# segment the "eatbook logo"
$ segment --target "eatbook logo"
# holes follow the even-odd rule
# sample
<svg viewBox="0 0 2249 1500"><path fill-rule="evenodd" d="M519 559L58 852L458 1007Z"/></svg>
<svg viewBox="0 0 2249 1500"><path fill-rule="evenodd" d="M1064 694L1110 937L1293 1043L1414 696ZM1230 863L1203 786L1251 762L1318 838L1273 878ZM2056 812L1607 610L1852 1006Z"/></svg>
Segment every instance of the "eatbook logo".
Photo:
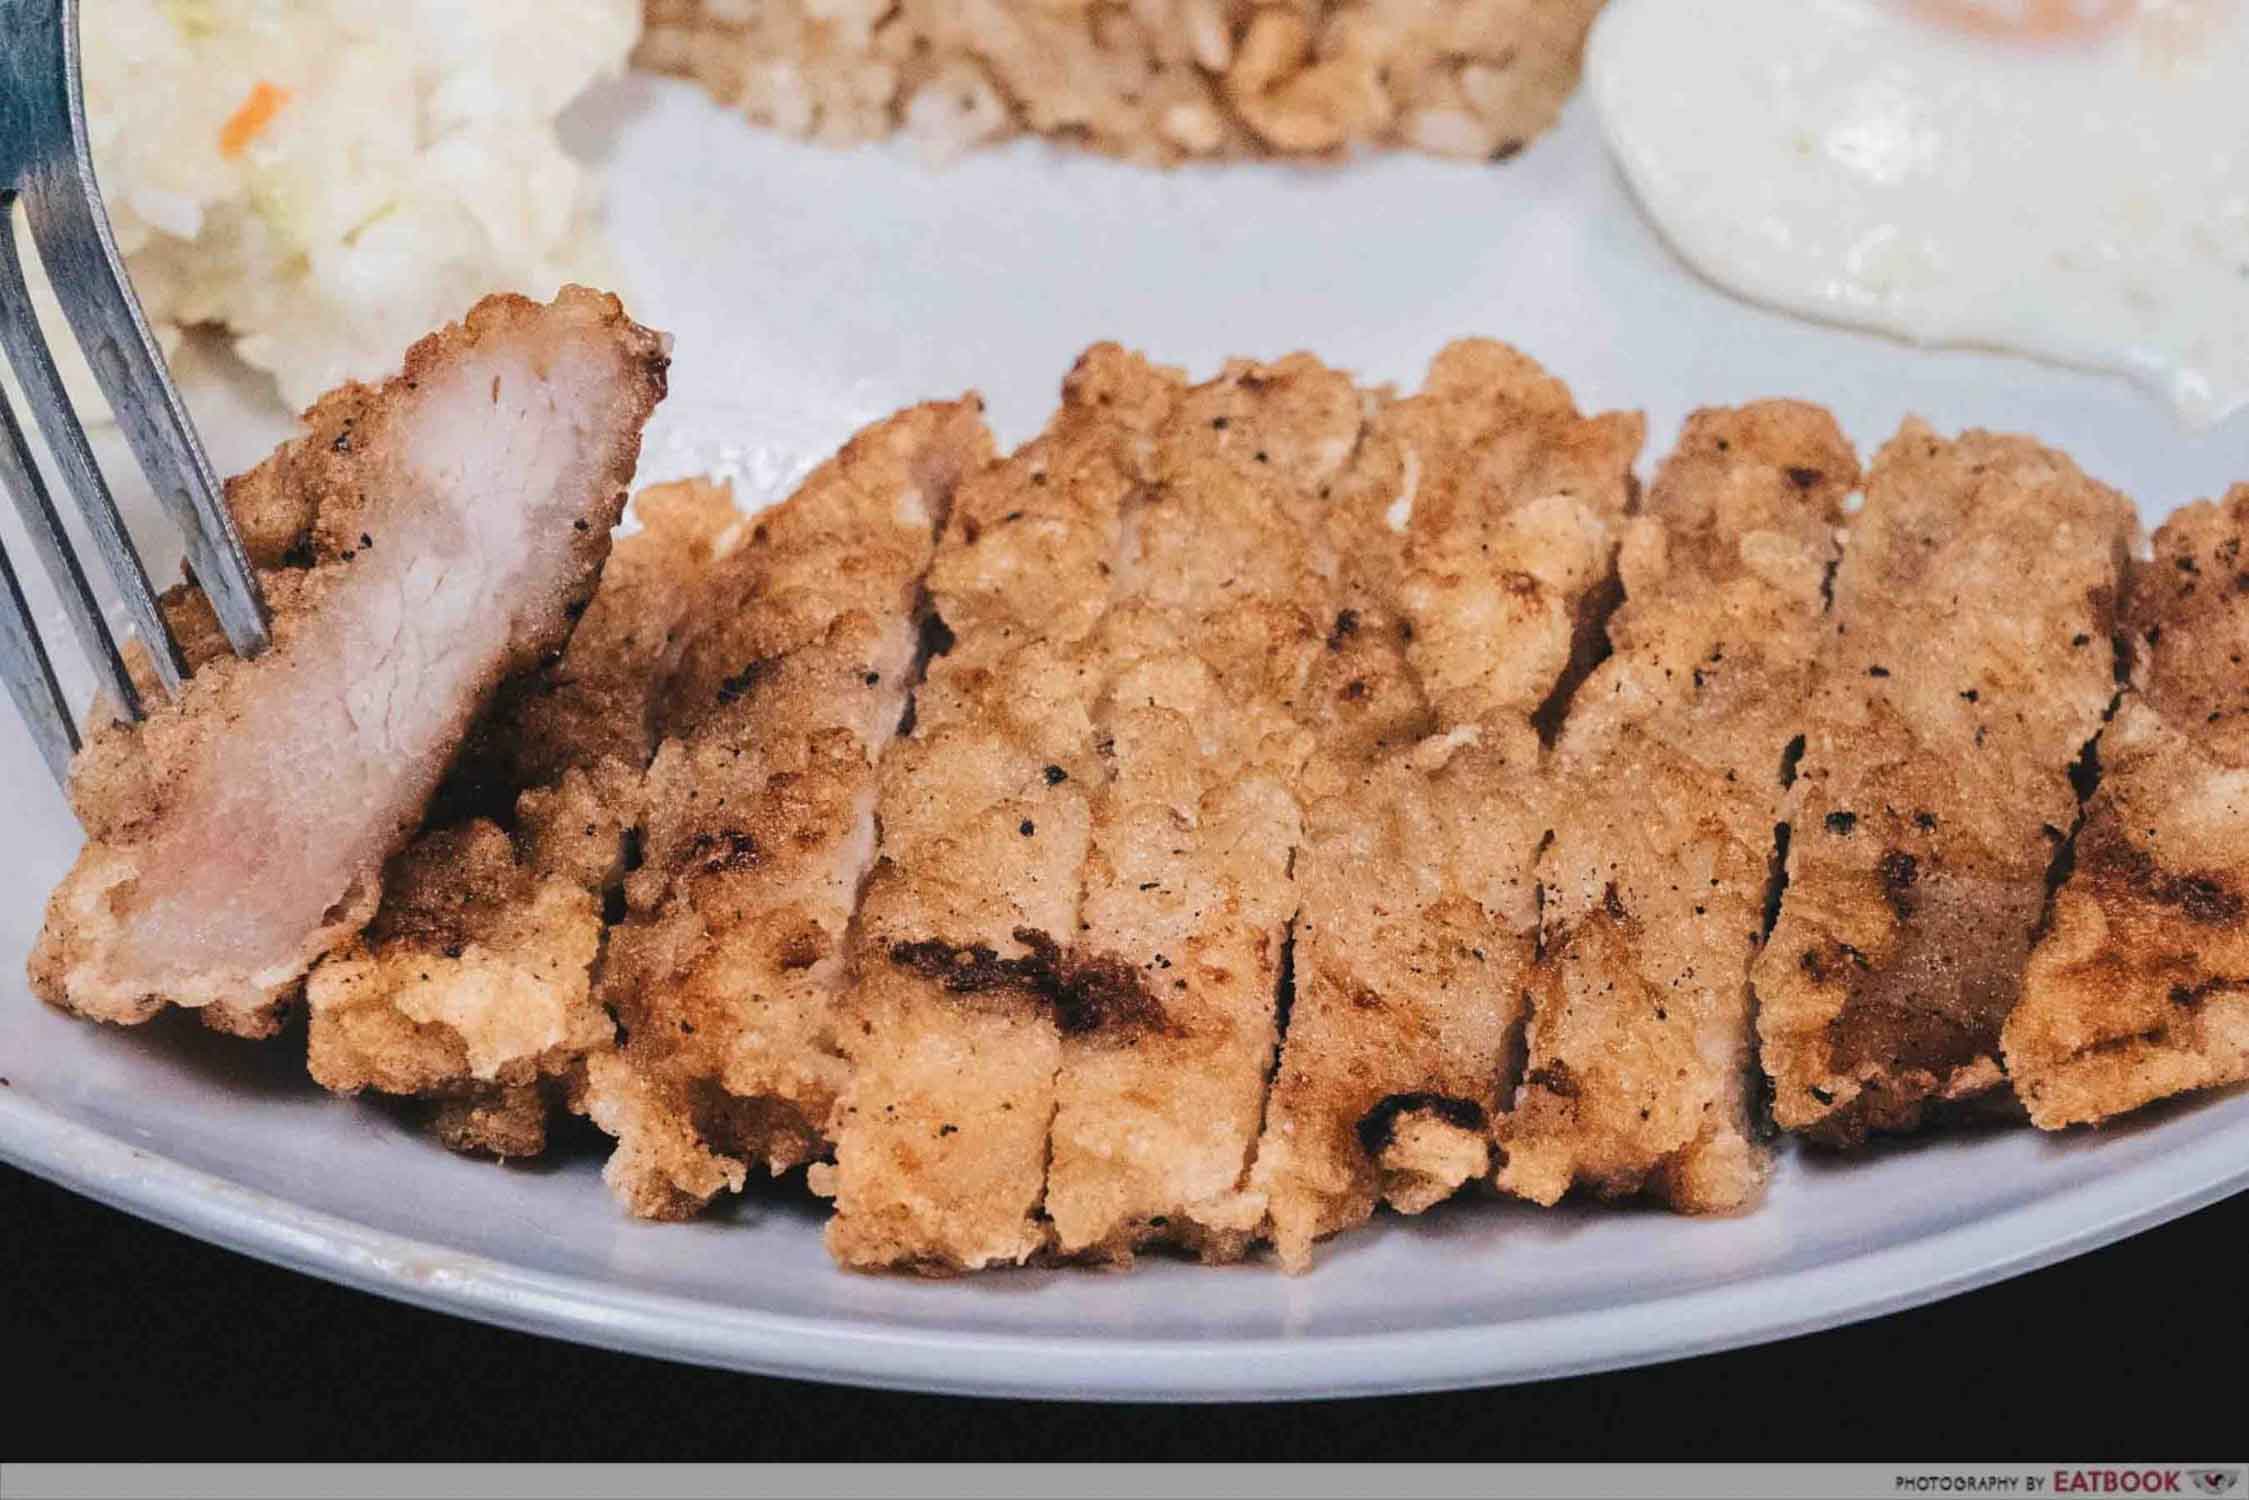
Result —
<svg viewBox="0 0 2249 1500"><path fill-rule="evenodd" d="M2189 1471L2189 1477L2194 1487L2199 1493L2209 1496L2223 1496L2235 1494L2241 1487L2243 1471L2239 1469L2202 1469Z"/></svg>

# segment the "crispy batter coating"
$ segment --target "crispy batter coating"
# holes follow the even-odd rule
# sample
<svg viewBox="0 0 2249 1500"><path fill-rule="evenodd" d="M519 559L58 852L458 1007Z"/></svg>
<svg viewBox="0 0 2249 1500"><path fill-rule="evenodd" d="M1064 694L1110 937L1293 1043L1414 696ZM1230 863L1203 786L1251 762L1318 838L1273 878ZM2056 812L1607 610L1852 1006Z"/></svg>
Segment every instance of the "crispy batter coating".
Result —
<svg viewBox="0 0 2249 1500"><path fill-rule="evenodd" d="M1858 458L1826 411L1792 402L1695 413L1625 536L1618 561L1625 599L1607 626L1614 653L1577 690L1550 770L1551 841L1540 862L1542 954L1532 973L1526 1075L1498 1132L1501 1188L1549 1205L1581 1181L1608 1197L1649 1189L1685 1211L1741 1208L1760 1190L1767 1160L1753 1123L1754 1043L1748 974L1761 934L1788 753L1821 644L1822 588L1837 555L1844 500L1859 482Z"/></svg>
<svg viewBox="0 0 2249 1500"><path fill-rule="evenodd" d="M1440 354L1420 396L1384 405L1372 415L1337 499L1336 525L1351 536L1334 652L1304 704L1321 722L1299 863L1291 1017L1252 1180L1268 1204L1267 1232L1285 1266L1307 1266L1313 1240L1366 1219L1379 1200L1413 1213L1488 1172L1488 1132L1516 1063L1524 973L1536 933L1534 864L1548 821L1537 787L1541 741L1532 720L1569 674L1589 612L1607 584L1643 428L1637 415L1580 416L1566 388L1526 358L1501 345L1468 341ZM1409 705L1378 738L1353 731L1335 699Z"/></svg>
<svg viewBox="0 0 2249 1500"><path fill-rule="evenodd" d="M715 568L705 611L663 696L667 739L649 766L642 791L641 866L625 878L626 918L611 931L600 994L619 1019L618 1047L589 1058L579 1107L620 1141L605 1175L629 1209L646 1217L681 1217L742 1180L752 1161L778 1173L819 1153L845 1070L833 1011L859 886L874 857L876 770L902 718L917 663L923 581L956 484L990 455L978 399L916 407L862 432L781 506L757 518L744 544Z"/></svg>
<svg viewBox="0 0 2249 1500"><path fill-rule="evenodd" d="M1087 645L1088 668L1104 680L1092 717L1107 776L1095 788L1079 945L1130 970L1161 1020L1135 1025L1064 1026L1045 1203L1059 1252L1127 1259L1139 1244L1168 1239L1216 1260L1243 1255L1263 1217L1263 1197L1245 1189L1274 1059L1281 966L1296 895L1290 872L1302 827L1295 783L1314 740L1295 712L1333 628L1333 549L1307 543L1362 429L1362 401L1350 378L1299 355L1270 365L1231 363L1218 379L1187 392L1154 436L1153 473L1129 506L1119 602Z"/></svg>
<svg viewBox="0 0 2249 1500"><path fill-rule="evenodd" d="M634 501L643 529L619 539L590 606L560 657L508 685L470 737L474 769L450 779L474 785L476 802L515 808L516 843L481 817L426 833L393 863L371 928L316 967L308 982L308 1066L321 1084L347 1094L365 1088L437 1098L439 1135L451 1145L509 1156L534 1155L543 1139L547 1094L530 1080L556 1078L612 1030L591 994L591 972L601 949L603 899L622 881L623 836L637 821L638 776L653 748L651 706L678 655L677 642L717 554L739 527L740 517L723 487L690 482L650 488Z"/></svg>
<svg viewBox="0 0 2249 1500"><path fill-rule="evenodd" d="M2249 1079L2249 787L2249 598L2240 585L2249 568L2249 484L2225 497L2179 510L2156 534L2153 561L2135 568L2127 637L2139 655L2134 687L2099 742L2099 782L2074 842L2074 868L2056 898L2048 928L2030 957L2021 998L2004 1029L2006 1065L2033 1122L2048 1129L2101 1120L2176 1093Z"/></svg>
<svg viewBox="0 0 2249 1500"><path fill-rule="evenodd" d="M751 521L705 485L660 488L601 573L615 495L660 380L661 349L604 298L571 292L550 309L500 298L413 352L401 381L324 400L309 433L229 492L278 608L275 656L236 663L192 590L166 598L196 675L184 704L95 736L77 778L93 842L52 906L33 976L50 999L123 1020L178 998L226 1030L265 1032L307 963L313 1074L331 1089L420 1095L447 1145L507 1158L538 1153L561 1101L618 1139L605 1176L636 1215L684 1218L749 1175L807 1165L843 1265L942 1274L1047 1257L1123 1263L1157 1243L1228 1261L1267 1241L1289 1269L1382 1204L1417 1213L1479 1178L1543 1204L1577 1186L1715 1212L1753 1200L1767 1171L1753 1076L1761 1053L1779 1123L1836 1145L1999 1095L2001 1050L2032 1118L2051 1129L2249 1075L2249 676L2249 486L2173 519L2117 618L2134 530L2128 503L2031 441L1907 425L1866 476L1826 412L1784 401L1695 414L1643 502L1632 478L1640 418L1580 415L1567 389L1520 353L1483 341L1449 347L1414 397L1361 388L1307 356L1233 364L1201 386L1107 344L1081 358L1043 435L996 460L975 398L915 408L865 430L785 504ZM252 768L293 766L325 714L349 726L334 765L270 779L258 850L236 848L243 804L211 775L221 729ZM150 889L200 839L206 884L334 877L343 900L265 886L216 903ZM146 952L190 977L124 992L116 976ZM456 744L463 750L422 836L399 852ZM2117 704L2117 640L2138 648L2134 688Z"/></svg>
<svg viewBox="0 0 2249 1500"><path fill-rule="evenodd" d="M750 7L724 0L650 0L638 64L694 78L763 125L828 142L853 142L900 130L947 151L1025 131L1063 137L1135 159L1317 153L1374 141L1475 159L1509 156L1548 125L1575 86L1583 42L1601 0L1357 0L1131 0L1127 5L1061 0L774 0Z"/></svg>
<svg viewBox="0 0 2249 1500"><path fill-rule="evenodd" d="M835 1163L813 1169L812 1186L837 1202L826 1243L844 1265L946 1271L1023 1261L1045 1246L1048 1227L1035 1217L1043 1196L1064 1010L1102 1023L1112 1008L1147 1015L1124 964L1078 954L1082 877L1091 838L1092 792L1106 778L1092 717L1099 679L1089 679L1079 653L1106 617L1124 558L1124 508L1144 477L1149 438L1177 398L1180 379L1102 345L1084 355L1065 383L1063 406L1041 437L961 484L928 584L948 645L916 694L914 731L895 746L881 769L882 849L861 904L841 1035L851 1074L834 1116Z"/></svg>
<svg viewBox="0 0 2249 1500"><path fill-rule="evenodd" d="M1931 1106L1974 1098L2000 1086L2000 1027L2013 1007L2052 865L2079 813L2069 773L2116 695L2114 637L2134 516L2126 499L2087 478L2066 458L2025 439L1972 432L1950 442L1912 421L1877 456L1835 580L1820 682L1803 716L1806 745L1784 814L1793 831L1778 922L1753 968L1763 1063L1781 1125L1835 1145L1857 1144L1869 1131L1913 1129Z"/></svg>
<svg viewBox="0 0 2249 1500"><path fill-rule="evenodd" d="M265 1030L312 963L363 927L376 911L383 862L407 840L464 732L502 679L545 658L567 635L573 606L592 592L638 451L640 428L664 390L665 345L605 295L570 287L550 306L496 296L408 351L402 374L379 387L345 386L308 413L310 432L228 487L272 606L274 647L254 661L206 660L176 702L160 704L141 725L97 728L74 771L73 794L89 843L54 897L30 967L34 989L51 1002L101 1020L142 1022L167 1003L209 1008L230 1030Z"/></svg>
<svg viewBox="0 0 2249 1500"><path fill-rule="evenodd" d="M322 1086L349 1094L369 1087L385 1093L484 1100L489 1091L516 1090L558 1073L611 1034L609 1020L590 993L590 977L601 934L599 897L568 879L542 879L518 859L506 832L480 820L426 835L389 866L383 904L367 930L317 967L308 986L312 1019L308 1064Z"/></svg>
<svg viewBox="0 0 2249 1500"><path fill-rule="evenodd" d="M613 759L633 768L645 767L660 740L662 700L693 629L706 614L701 594L707 569L738 542L743 520L727 488L701 479L649 486L634 497L631 510L641 529L619 537L602 579L560 658L503 684L492 707L475 726L449 779L449 801L504 817L524 790L552 785L568 770Z"/></svg>

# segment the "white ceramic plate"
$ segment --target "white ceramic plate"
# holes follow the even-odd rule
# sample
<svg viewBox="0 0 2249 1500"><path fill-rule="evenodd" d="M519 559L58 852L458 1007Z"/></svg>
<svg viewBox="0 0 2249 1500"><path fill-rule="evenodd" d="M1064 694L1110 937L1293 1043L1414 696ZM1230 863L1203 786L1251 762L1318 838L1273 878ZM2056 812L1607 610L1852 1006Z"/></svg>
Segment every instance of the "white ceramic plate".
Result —
<svg viewBox="0 0 2249 1500"><path fill-rule="evenodd" d="M0 1155L89 1194L228 1246L388 1295L561 1337L782 1375L992 1394L1169 1400L1363 1394L1526 1379L1658 1360L1820 1328L1943 1296L2082 1251L2192 1209L2249 1183L2249 1093L2171 1106L2097 1138L2014 1131L1928 1140L1842 1165L1788 1156L1762 1209L1732 1221L1688 1221L1652 1212L1466 1203L1345 1237L1304 1277L1153 1261L1130 1276L1033 1272L938 1284L842 1275L819 1248L819 1207L784 1190L757 1194L704 1224L653 1227L622 1218L598 1183L594 1157L509 1170L450 1157L387 1109L322 1096L288 1054L211 1037L179 1017L136 1032L96 1029L48 1012L24 995L19 969L46 889L65 867L78 835L16 726L0 723L0 784L14 813L0 899ZM1512 338L1571 380L1586 403L1646 407L1660 448L1690 406L1785 393L1826 401L1868 448L1914 410L1943 425L2024 428L2065 442L2091 470L2140 497L2148 519L2249 475L2249 422L2193 438L2124 384L1987 355L1928 353L1794 322L1738 304L1684 273L1636 215L1583 109L1506 169L1397 158L1352 165L1146 171L1027 146L928 171L909 151L832 154L751 134L684 87L634 79L607 92L573 123L610 170L611 214L635 313L679 335L673 390L648 443L644 478L722 468L752 501L770 500L863 421L915 399L981 386L1004 438L1029 435L1080 347L1113 336L1204 374L1224 355L1314 348L1369 377L1410 382L1449 337L1479 331ZM223 467L239 466L272 438L272 415L201 380L193 394Z"/></svg>

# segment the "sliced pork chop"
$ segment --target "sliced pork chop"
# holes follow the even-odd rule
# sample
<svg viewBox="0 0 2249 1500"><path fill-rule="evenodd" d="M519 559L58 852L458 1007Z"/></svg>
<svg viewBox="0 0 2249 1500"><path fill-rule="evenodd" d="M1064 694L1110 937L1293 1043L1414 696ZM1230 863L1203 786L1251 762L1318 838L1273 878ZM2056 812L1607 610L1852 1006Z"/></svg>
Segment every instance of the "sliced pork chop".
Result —
<svg viewBox="0 0 2249 1500"><path fill-rule="evenodd" d="M2249 484L2219 502L2187 506L2156 532L2153 561L2135 569L2128 636L2139 657L2132 691L2099 741L2099 782L2075 841L2073 866L2025 974L2022 998L2004 1027L2005 1060L2034 1124L2050 1129L2100 1120L2180 1092L2249 1080L2249 669L2249 598L2240 581L2249 569Z"/></svg>
<svg viewBox="0 0 2249 1500"><path fill-rule="evenodd" d="M1269 364L1234 362L1216 379L1185 392L1156 433L1149 479L1129 504L1118 603L1089 644L1089 671L1103 682L1092 711L1103 776L1093 787L1092 834L1078 944L1130 975L1161 1024L1064 1027L1045 1204L1060 1253L1124 1260L1143 1244L1169 1240L1210 1259L1239 1258L1252 1242L1263 1208L1247 1181L1275 1055L1278 1004L1302 820L1294 786L1314 739L1295 712L1332 633L1335 549L1319 541L1318 524L1362 430L1362 396L1348 376L1301 355Z"/></svg>
<svg viewBox="0 0 2249 1500"><path fill-rule="evenodd" d="M623 879L624 838L637 821L639 777L655 747L655 703L664 691L714 561L746 527L724 487L691 481L651 487L633 503L640 529L619 539L593 598L562 656L509 683L477 727L448 784L472 806L492 806L513 828L478 816L427 831L391 864L379 910L369 929L318 964L308 981L308 1067L323 1086L349 1094L363 1089L433 1098L441 1137L451 1146L516 1157L538 1154L561 1078L613 1029L591 992L603 935L603 905Z"/></svg>
<svg viewBox="0 0 2249 1500"><path fill-rule="evenodd" d="M1783 814L1793 831L1776 928L1753 966L1762 1066L1772 1080L1774 1117L1784 1126L1840 1147L1861 1143L1870 1132L1915 1129L1932 1108L1955 1109L2001 1088L2000 1029L2014 1005L2053 864L2079 814L2070 773L2116 697L2113 642L2136 521L2130 502L2031 440L1973 431L1949 441L1913 420L1876 456L1836 574L1817 686L1803 716L1806 744Z"/></svg>
<svg viewBox="0 0 2249 1500"><path fill-rule="evenodd" d="M880 779L881 848L855 927L851 982L838 1010L849 1081L834 1114L835 1162L813 1168L811 1186L836 1200L826 1244L846 1266L948 1272L1023 1261L1047 1246L1051 1228L1040 1218L1064 1029L1102 1027L1118 1034L1162 1024L1131 967L1077 947L1093 791L1106 777L1092 715L1101 680L1082 654L1115 601L1129 500L1147 480L1148 441L1184 383L1108 345L1087 352L1066 380L1063 406L1040 437L962 484L928 581L932 606L949 642L915 696L914 730L891 750Z"/></svg>
<svg viewBox="0 0 2249 1500"><path fill-rule="evenodd" d="M1821 643L1823 587L1836 556L1844 500L1858 485L1859 460L1827 412L1791 402L1695 414L1624 535L1619 564L1625 599L1608 624L1613 653L1576 692L1548 773L1553 837L1540 860L1542 953L1530 976L1532 1007L1525 1078L1499 1131L1501 1187L1546 1204L1581 1182L1610 1197L1649 1189L1683 1210L1739 1208L1762 1187L1767 1158L1751 1115L1755 1054L1747 970L1760 942L1788 757Z"/></svg>
<svg viewBox="0 0 2249 1500"><path fill-rule="evenodd" d="M377 906L382 865L409 837L467 729L502 679L556 651L594 588L637 456L641 427L665 389L666 341L628 320L613 297L572 287L546 307L510 295L485 299L465 320L410 349L402 373L379 387L345 386L307 414L311 431L228 488L273 611L273 648L253 661L216 657L142 724L98 730L74 770L73 794L89 843L54 896L30 965L34 988L47 1000L98 1020L142 1022L167 1004L219 1008L238 1029L261 1029L317 959L364 926Z"/></svg>
<svg viewBox="0 0 2249 1500"><path fill-rule="evenodd" d="M1489 1128L1510 1084L1536 924L1534 865L1548 821L1539 790L1539 711L1569 679L1611 584L1617 530L1629 506L1642 423L1634 414L1581 417L1567 389L1517 351L1473 340L1440 353L1419 396L1378 407L1335 497L1346 584L1327 653L1300 704L1321 743L1306 772L1305 844L1297 864L1293 1007L1251 1185L1267 1199L1267 1231L1284 1266L1304 1268L1315 1239L1365 1220L1380 1202L1419 1212L1489 1171Z"/></svg>
<svg viewBox="0 0 2249 1500"><path fill-rule="evenodd" d="M740 1186L751 1165L777 1173L822 1153L845 1066L834 1014L858 892L876 853L876 780L919 668L924 582L956 486L991 455L979 399L915 407L862 432L782 505L756 518L741 546L718 566L660 713L668 735L641 781L640 866L625 879L625 917L611 930L599 995L619 1020L619 1042L590 1056L578 1107L619 1141L605 1176L636 1215L673 1218L693 1213L721 1189Z"/></svg>

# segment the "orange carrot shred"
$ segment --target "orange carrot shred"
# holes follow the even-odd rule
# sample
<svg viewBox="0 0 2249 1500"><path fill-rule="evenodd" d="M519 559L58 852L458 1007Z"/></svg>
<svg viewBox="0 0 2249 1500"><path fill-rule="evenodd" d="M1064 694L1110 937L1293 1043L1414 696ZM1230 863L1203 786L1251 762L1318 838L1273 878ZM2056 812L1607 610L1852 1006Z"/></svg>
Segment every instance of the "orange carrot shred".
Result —
<svg viewBox="0 0 2249 1500"><path fill-rule="evenodd" d="M291 99L291 91L261 80L250 91L244 101L226 121L220 133L220 148L222 155L228 158L238 157L266 128Z"/></svg>

